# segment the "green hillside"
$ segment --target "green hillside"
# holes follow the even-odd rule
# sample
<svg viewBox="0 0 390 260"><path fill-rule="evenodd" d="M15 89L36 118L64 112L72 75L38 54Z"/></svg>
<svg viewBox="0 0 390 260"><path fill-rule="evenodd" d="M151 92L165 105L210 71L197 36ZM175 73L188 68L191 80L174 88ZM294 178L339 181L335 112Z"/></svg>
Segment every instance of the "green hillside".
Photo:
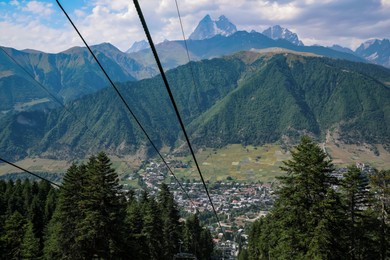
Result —
<svg viewBox="0 0 390 260"><path fill-rule="evenodd" d="M12 110L17 103L24 102L29 102L35 99L46 98L52 98L47 91L63 102L74 100L88 94L93 93L107 86L108 82L104 75L99 69L93 58L85 48L76 47L60 53L54 54L32 51L20 51L10 48L3 47L0 51L0 110ZM93 47L94 52L113 80L122 82L134 80L143 73L151 75L143 66L130 58L110 44L103 44ZM34 81L31 77L32 75L37 82ZM43 86L48 90L46 91L41 87ZM43 85L39 86L38 82Z"/></svg>
<svg viewBox="0 0 390 260"><path fill-rule="evenodd" d="M371 144L383 144L386 149L390 143L390 91L388 85L390 81L390 70L373 65L282 51L273 53L244 52L231 56L187 64L166 72L180 111L195 147L223 147L229 144L258 145L277 142L283 145L294 143L305 132L323 141L328 132L337 133L339 142L353 144L365 142ZM15 159L36 155L48 158L83 158L87 155L101 150L120 155L139 153L142 157L153 153L145 137L111 88L109 88L68 104L68 109L72 111L73 116L61 108L8 114L0 119L0 149L8 158ZM153 141L161 148L165 146L173 149L181 143L181 132L161 78L157 77L119 85L119 89ZM197 85L193 84L193 75Z"/></svg>
<svg viewBox="0 0 390 260"><path fill-rule="evenodd" d="M247 68L247 72L242 76L237 88L199 118L192 122L190 128L197 143L208 144L212 143L215 147L229 143L258 144L278 141L283 136L295 137L305 132L323 138L327 131L340 127L343 141L350 142L389 143L390 129L390 92L385 83L389 78L389 70L376 66L342 61L325 58L298 56L294 54L261 56L250 64Z"/></svg>

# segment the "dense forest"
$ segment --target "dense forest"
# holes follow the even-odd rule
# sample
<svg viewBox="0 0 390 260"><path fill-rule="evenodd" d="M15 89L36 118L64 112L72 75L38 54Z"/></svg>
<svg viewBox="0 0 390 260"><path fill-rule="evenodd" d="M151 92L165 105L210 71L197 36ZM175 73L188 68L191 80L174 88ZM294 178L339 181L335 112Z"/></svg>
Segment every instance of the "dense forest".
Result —
<svg viewBox="0 0 390 260"><path fill-rule="evenodd" d="M57 189L46 182L34 182L30 180L0 181L0 253L3 259L172 259L179 251L192 253L199 259L211 259L213 254L213 243L210 231L202 226L197 215L191 215L185 221L181 221L178 207L167 185L162 184L159 192L154 198L144 191L140 197L131 191L124 191L118 181L118 176L105 152L92 156L86 164L74 164L68 169L63 179L61 188ZM390 259L390 228L389 224L390 170L373 171L368 173L355 166L350 166L340 179L334 175L335 167L322 149L308 137L303 137L300 144L291 150L291 159L284 162L282 169L286 174L279 178L278 198L269 214L257 220L251 228L248 243L240 252L239 259Z"/></svg>
<svg viewBox="0 0 390 260"><path fill-rule="evenodd" d="M96 156L92 156L86 164L73 165L67 170L60 189L53 188L47 181L35 182L28 180L0 181L0 251L1 259L172 259L179 251L192 253L199 259L210 259L213 251L212 237L208 229L201 226L197 215L192 215L185 221L180 221L179 209L167 185L162 184L158 195L154 197L145 192L139 197L135 196L134 192L124 192L118 181L118 177L105 153L101 153Z"/></svg>
<svg viewBox="0 0 390 260"><path fill-rule="evenodd" d="M251 229L248 248L241 252L239 259L390 259L390 221L389 217L390 179L390 170L376 171L366 174L356 166L350 166L342 178L338 179L333 176L334 167L323 150L308 137L304 137L296 148L292 150L292 159L285 162L282 168L287 174L279 178L281 186L278 191L278 198L269 214L255 222Z"/></svg>

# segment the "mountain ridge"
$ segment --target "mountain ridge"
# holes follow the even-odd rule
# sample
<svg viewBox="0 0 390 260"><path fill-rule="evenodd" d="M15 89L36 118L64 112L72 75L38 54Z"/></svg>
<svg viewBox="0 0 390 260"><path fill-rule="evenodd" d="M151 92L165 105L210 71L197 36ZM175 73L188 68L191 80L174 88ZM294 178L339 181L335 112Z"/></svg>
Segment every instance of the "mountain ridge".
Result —
<svg viewBox="0 0 390 260"><path fill-rule="evenodd" d="M267 143L282 142L286 138L295 140L304 133L309 134L319 139L324 138L328 131L338 131L341 141L348 143L360 143L383 144L390 148L389 132L390 126L390 92L385 82L390 82L390 70L380 66L321 57L306 56L281 50L277 52L242 52L222 58L211 59L180 66L167 72L167 77L192 141L195 147L221 147L225 145L237 143L259 145ZM153 154L143 135L110 89L104 89L92 95L70 103L69 107L86 125L78 124L72 116L60 109L13 113L0 118L0 122L3 128L0 132L0 147L12 159L38 155L53 158L79 158L102 149L112 153L123 155L142 150L147 154ZM158 147L169 147L173 150L181 139L180 130L164 87L159 77L119 84L119 89ZM192 72L196 81L196 86L192 81ZM94 129L92 134L85 128Z"/></svg>
<svg viewBox="0 0 390 260"><path fill-rule="evenodd" d="M271 27L270 27L262 32L265 35L270 38L275 40L279 39L283 39L288 41L298 46L304 46L303 42L300 40L299 39L297 34L292 32L286 28L284 28L279 25L275 25Z"/></svg>
<svg viewBox="0 0 390 260"><path fill-rule="evenodd" d="M214 37L215 35L229 36L236 32L237 30L236 26L232 23L231 23L229 19L222 15L217 19L219 20L212 20L210 16L210 15L207 14L198 24L194 31L190 34L189 39L190 40L202 40Z"/></svg>

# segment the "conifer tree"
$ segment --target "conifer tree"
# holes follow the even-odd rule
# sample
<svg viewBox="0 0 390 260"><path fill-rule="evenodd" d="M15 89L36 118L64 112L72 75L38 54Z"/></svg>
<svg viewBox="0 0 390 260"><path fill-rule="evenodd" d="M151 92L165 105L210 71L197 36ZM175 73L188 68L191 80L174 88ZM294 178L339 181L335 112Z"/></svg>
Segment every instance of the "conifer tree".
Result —
<svg viewBox="0 0 390 260"><path fill-rule="evenodd" d="M126 231L127 229L126 236L127 243L126 251L127 257L131 259L147 259L148 254L147 252L149 251L147 246L145 237L142 233L143 227L143 218L142 207L138 201L132 196L130 196L129 199L126 214L125 225Z"/></svg>
<svg viewBox="0 0 390 260"><path fill-rule="evenodd" d="M184 229L184 247L187 252L195 254L198 259L202 259L200 240L201 240L201 236L202 228L199 221L197 214L194 214L187 218Z"/></svg>
<svg viewBox="0 0 390 260"><path fill-rule="evenodd" d="M333 170L333 165L321 148L305 135L298 146L291 151L292 159L285 162L282 168L287 174L280 178L281 187L278 191L278 198L266 222L261 220L250 238L259 241L249 245L249 256L264 259L268 257L279 259L341 259L344 251L342 247L342 235L340 230L343 226L343 215L341 199L337 193L332 189L332 185L336 181L329 175Z"/></svg>
<svg viewBox="0 0 390 260"><path fill-rule="evenodd" d="M378 228L378 242L380 248L379 250L380 254L379 259L390 259L390 250L387 248L390 248L390 217L389 219L390 211L390 170L382 170L380 171L375 171L370 177L370 181L372 188L375 193L375 199L373 204L373 208L375 215L379 221Z"/></svg>
<svg viewBox="0 0 390 260"><path fill-rule="evenodd" d="M205 228L203 228L200 235L200 243L199 241L200 248L200 259L208 260L211 259L212 253L213 253L214 245L212 240L212 236L209 229Z"/></svg>
<svg viewBox="0 0 390 260"><path fill-rule="evenodd" d="M179 244L181 229L179 221L180 217L178 209L172 193L169 190L168 186L164 183L162 183L160 189L158 200L160 208L162 215L163 227L164 259L172 259L174 255L179 252Z"/></svg>
<svg viewBox="0 0 390 260"><path fill-rule="evenodd" d="M117 174L111 166L110 160L105 153L101 152L95 157L91 157L86 167L86 182L82 190L81 199L78 204L82 212L83 216L76 226L78 234L76 241L82 243L84 257L88 258L99 257L107 259L115 256L121 253L122 226L124 222L124 216L125 210L124 198Z"/></svg>
<svg viewBox="0 0 390 260"><path fill-rule="evenodd" d="M146 207L144 208L143 223L142 235L144 236L147 246L149 255L149 259L155 259L155 260L159 259L164 255L162 226L163 226L161 216L161 212L159 207L157 203L154 198L148 199Z"/></svg>
<svg viewBox="0 0 390 260"><path fill-rule="evenodd" d="M40 253L40 243L34 232L34 230L33 223L29 220L25 226L25 233L22 241L21 248L21 255L22 259L31 259L31 260L35 259L39 259Z"/></svg>
<svg viewBox="0 0 390 260"><path fill-rule="evenodd" d="M24 217L17 211L9 215L5 222L4 228L4 232L2 235L1 240L3 241L6 254L4 256L5 259L21 259L21 246L24 234L25 221L26 221Z"/></svg>
<svg viewBox="0 0 390 260"><path fill-rule="evenodd" d="M355 166L350 166L342 181L341 189L344 197L346 207L347 219L347 239L349 258L352 259L362 259L366 258L363 254L366 244L364 243L366 232L369 216L365 215L365 212L369 205L369 196L368 177L362 173L362 171Z"/></svg>
<svg viewBox="0 0 390 260"><path fill-rule="evenodd" d="M63 241L61 239L60 234L64 232L62 229L62 224L60 221L60 214L59 207L57 207L53 214L52 218L49 222L45 231L44 239L43 258L47 260L56 259L66 259L71 253L64 251ZM73 252L74 256L77 253Z"/></svg>
<svg viewBox="0 0 390 260"><path fill-rule="evenodd" d="M50 232L58 232L58 234L47 234L53 241L48 242L51 248L47 254L56 254L60 253L64 258L75 259L81 258L81 253L83 245L80 242L78 238L80 234L76 227L85 215L79 205L79 204L82 199L82 194L86 181L85 165L78 166L74 163L67 171L64 177L62 187L60 192L58 206L54 215L52 223L50 223ZM56 246L60 246L60 248L55 248ZM60 240L60 244L56 242ZM56 223L58 220L59 224Z"/></svg>

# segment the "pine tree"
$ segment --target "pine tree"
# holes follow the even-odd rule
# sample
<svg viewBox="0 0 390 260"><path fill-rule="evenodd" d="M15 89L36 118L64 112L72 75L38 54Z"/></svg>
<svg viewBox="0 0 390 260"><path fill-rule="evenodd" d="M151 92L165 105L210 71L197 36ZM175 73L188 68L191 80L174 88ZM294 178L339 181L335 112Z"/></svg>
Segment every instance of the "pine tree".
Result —
<svg viewBox="0 0 390 260"><path fill-rule="evenodd" d="M52 218L49 222L46 229L44 237L43 259L49 260L54 259L64 259L69 258L70 252L65 252L63 242L60 237L60 234L63 233L62 227L62 223L60 221L60 211L58 206L53 214ZM74 256L77 252L73 252ZM73 258L76 259L78 258Z"/></svg>
<svg viewBox="0 0 390 260"><path fill-rule="evenodd" d="M389 225L390 221L389 217L390 211L390 170L375 171L370 177L370 181L372 188L375 193L375 201L373 205L373 209L376 216L379 221L378 229L379 247L380 254L379 259L390 259L390 250L387 248L390 248L390 229Z"/></svg>
<svg viewBox="0 0 390 260"><path fill-rule="evenodd" d="M76 224L77 236L76 241L82 244L83 252L84 257L88 258L97 257L106 258L111 258L121 253L122 247L122 226L124 222L124 216L125 210L124 198L117 174L111 166L110 160L105 153L101 152L97 157L91 157L86 167L86 182L82 190L81 199L77 204L82 210L83 215L80 221Z"/></svg>
<svg viewBox="0 0 390 260"><path fill-rule="evenodd" d="M341 259L344 251L341 243L342 239L340 230L343 226L343 218L342 205L339 195L331 188L335 181L330 174L333 170L333 165L321 148L308 137L304 136L298 146L291 151L292 159L285 162L282 168L287 174L280 178L281 187L278 191L278 197L271 212L263 222L261 220L250 238L259 241L249 245L250 257L255 256L264 259L268 257L279 259Z"/></svg>
<svg viewBox="0 0 390 260"><path fill-rule="evenodd" d="M201 238L202 227L201 226L197 214L194 214L187 218L184 229L184 247L186 251L190 253L195 254L198 259L202 259L201 246L200 244Z"/></svg>
<svg viewBox="0 0 390 260"><path fill-rule="evenodd" d="M362 173L362 171L355 166L350 166L347 173L344 176L341 187L347 209L346 211L348 216L347 229L348 230L347 235L349 258L352 259L366 259L363 255L365 245L364 241L366 232L368 217L364 213L368 207L369 197L368 177Z"/></svg>
<svg viewBox="0 0 390 260"><path fill-rule="evenodd" d="M47 196L45 201L44 214L44 219L47 226L48 223L51 219L55 210L57 203L58 195L56 190L52 188L49 192Z"/></svg>
<svg viewBox="0 0 390 260"><path fill-rule="evenodd" d="M164 259L172 259L174 255L179 252L179 244L181 229L179 221L180 217L178 209L172 193L169 190L168 186L164 183L162 183L159 191L158 199L160 210L162 214L163 227Z"/></svg>
<svg viewBox="0 0 390 260"><path fill-rule="evenodd" d="M4 244L6 254L4 256L5 259L21 259L21 246L24 234L25 221L26 221L24 217L16 210L15 212L9 215L5 222L4 229L4 233L1 238Z"/></svg>
<svg viewBox="0 0 390 260"><path fill-rule="evenodd" d="M201 258L199 259L210 260L213 252L214 246L212 239L211 233L210 233L209 229L205 228L203 228L200 235L200 239L199 244Z"/></svg>
<svg viewBox="0 0 390 260"><path fill-rule="evenodd" d="M163 223L161 217L161 212L159 207L157 203L153 197L147 200L147 204L144 209L142 234L144 237L147 245L149 256L148 254L148 259L155 259L155 260L159 259L164 255L162 225L163 227Z"/></svg>
<svg viewBox="0 0 390 260"><path fill-rule="evenodd" d="M40 253L40 244L39 239L35 236L33 224L30 220L29 220L25 226L25 233L22 241L21 248L21 255L22 259L39 259Z"/></svg>
<svg viewBox="0 0 390 260"><path fill-rule="evenodd" d="M50 244L50 250L46 249L51 254L47 253L46 255L56 254L60 253L64 258L75 259L80 259L83 246L78 239L80 233L76 228L78 224L84 216L82 209L79 204L82 199L82 194L86 181L85 165L78 166L74 163L67 171L64 177L62 187L60 191L58 206L56 209L55 216L50 224L50 231L58 233L59 234L46 234L53 240L46 244ZM56 240L60 241L58 244ZM54 248L57 246L61 248Z"/></svg>
<svg viewBox="0 0 390 260"><path fill-rule="evenodd" d="M140 204L132 195L129 199L126 214L125 225L125 229L127 230L126 234L126 238L127 242L126 253L128 258L137 260L146 259L148 258L148 249L145 236L142 234L143 226L143 215L141 211L142 209Z"/></svg>

